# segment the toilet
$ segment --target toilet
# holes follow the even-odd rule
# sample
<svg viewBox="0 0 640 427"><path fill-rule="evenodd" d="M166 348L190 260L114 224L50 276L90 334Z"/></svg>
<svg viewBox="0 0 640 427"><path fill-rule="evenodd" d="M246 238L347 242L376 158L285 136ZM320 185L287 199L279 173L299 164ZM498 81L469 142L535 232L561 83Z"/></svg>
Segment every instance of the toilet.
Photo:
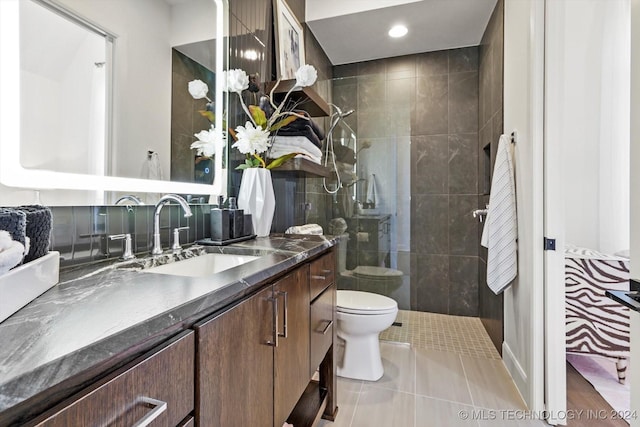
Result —
<svg viewBox="0 0 640 427"><path fill-rule="evenodd" d="M382 377L384 373L382 364L378 337L381 332L392 325L396 318L398 311L397 302L386 296L368 292L345 290L337 290L337 334L344 342L344 353L342 361L338 361L337 375L342 377L361 380L376 381Z"/></svg>

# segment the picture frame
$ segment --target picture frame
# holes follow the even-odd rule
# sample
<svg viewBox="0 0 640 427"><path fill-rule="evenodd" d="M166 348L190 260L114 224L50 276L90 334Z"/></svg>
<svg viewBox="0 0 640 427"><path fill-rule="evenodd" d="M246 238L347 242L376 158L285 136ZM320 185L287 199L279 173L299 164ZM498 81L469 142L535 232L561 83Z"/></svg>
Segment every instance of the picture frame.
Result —
<svg viewBox="0 0 640 427"><path fill-rule="evenodd" d="M295 73L301 65L305 65L304 33L304 29L291 10L285 0L274 0L275 35L276 49L277 75L279 79L286 80L295 78Z"/></svg>

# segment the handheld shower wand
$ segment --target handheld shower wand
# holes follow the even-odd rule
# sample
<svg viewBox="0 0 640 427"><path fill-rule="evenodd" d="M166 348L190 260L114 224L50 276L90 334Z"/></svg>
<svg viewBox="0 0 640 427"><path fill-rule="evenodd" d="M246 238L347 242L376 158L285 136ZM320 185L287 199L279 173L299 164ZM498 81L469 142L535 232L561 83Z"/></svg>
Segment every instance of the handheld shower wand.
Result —
<svg viewBox="0 0 640 427"><path fill-rule="evenodd" d="M333 131L340 121L354 112L353 108L344 112L337 106L335 104L329 103L336 110L330 117L330 125L329 130L327 133L327 139L325 149L325 157L324 166L327 167L329 159L329 152L331 152L331 161L337 177L337 184L335 190L328 190L326 183L326 178L323 178L323 188L330 194L334 194L338 192L342 185L341 180L336 161L333 144Z"/></svg>

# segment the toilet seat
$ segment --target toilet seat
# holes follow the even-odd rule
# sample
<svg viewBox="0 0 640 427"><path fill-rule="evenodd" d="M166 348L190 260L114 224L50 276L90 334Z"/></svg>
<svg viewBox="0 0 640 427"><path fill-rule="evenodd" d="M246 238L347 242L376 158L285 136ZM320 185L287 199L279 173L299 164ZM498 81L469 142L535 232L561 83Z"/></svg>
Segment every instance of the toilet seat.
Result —
<svg viewBox="0 0 640 427"><path fill-rule="evenodd" d="M367 292L343 290L337 290L337 312L362 315L375 315L388 314L397 311L397 301L382 295Z"/></svg>

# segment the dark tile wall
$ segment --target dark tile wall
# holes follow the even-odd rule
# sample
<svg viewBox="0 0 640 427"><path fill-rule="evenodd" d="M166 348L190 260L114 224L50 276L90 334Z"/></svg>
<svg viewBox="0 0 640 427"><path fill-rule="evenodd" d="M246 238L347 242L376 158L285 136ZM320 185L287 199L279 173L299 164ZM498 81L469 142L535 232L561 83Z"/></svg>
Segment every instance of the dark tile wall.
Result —
<svg viewBox="0 0 640 427"><path fill-rule="evenodd" d="M123 242L108 240L110 235L128 233L132 234L134 254L148 253L152 249L154 205L134 206L121 206L76 206L52 207L52 231L50 248L61 253L61 266L66 266L119 257L123 254ZM168 205L163 208L160 215L161 242L165 250L170 247L173 228L189 226L189 230L181 233L180 243L187 244L210 236L210 205L191 205L192 217L185 218L179 205Z"/></svg>
<svg viewBox="0 0 640 427"><path fill-rule="evenodd" d="M471 48L426 53L418 56L416 62L416 98L411 133L411 187L411 251L417 261L412 278L412 302L416 310L459 315L474 316L478 315L478 261L478 225L470 214L477 206L478 184L477 173L478 92L478 48Z"/></svg>
<svg viewBox="0 0 640 427"><path fill-rule="evenodd" d="M260 81L264 83L277 78L274 71L275 57L273 38L272 11L272 0L235 0L229 4L231 19L229 44L230 48L229 68L242 68L250 74L256 73L260 74ZM322 189L322 178L307 176L274 170L272 176L276 201L276 209L272 226L272 232L282 232L291 226L312 222L321 224L325 230L328 222L327 213L331 197ZM305 43L306 63L314 65L318 71L318 80L313 87L325 100L329 101L329 82L332 77L332 65L319 43L304 23L305 11L305 0L287 0L290 8L305 28ZM237 195L241 180L241 173L233 169L245 159L236 150L230 149L230 164L229 195ZM232 95L229 105L230 117L229 124L234 127L247 119L236 100ZM239 53L248 48L254 49L260 53L258 61L247 61ZM322 128L327 129L328 118L313 118ZM262 42L257 44L256 38Z"/></svg>
<svg viewBox="0 0 640 427"><path fill-rule="evenodd" d="M479 186L478 207L483 208L488 204L489 198L491 174L499 137L503 132L503 62L504 40L504 0L498 0L482 39L479 49L480 55L480 75L478 120L480 128L478 142L478 176ZM478 291L479 315L485 327L498 351L502 352L503 332L503 294L496 295L486 286L487 250L479 245L478 272ZM479 227L479 237L483 228Z"/></svg>
<svg viewBox="0 0 640 427"><path fill-rule="evenodd" d="M478 202L478 155L477 151L478 129L478 47L432 52L334 67L334 100L343 108L357 108L355 115L347 118L347 122L357 131L358 138L376 140L382 139L399 141L409 137L411 164L396 173L410 173L411 218L410 231L410 304L412 310L471 316L478 316L478 226L471 214ZM398 265L402 261L398 253Z"/></svg>

